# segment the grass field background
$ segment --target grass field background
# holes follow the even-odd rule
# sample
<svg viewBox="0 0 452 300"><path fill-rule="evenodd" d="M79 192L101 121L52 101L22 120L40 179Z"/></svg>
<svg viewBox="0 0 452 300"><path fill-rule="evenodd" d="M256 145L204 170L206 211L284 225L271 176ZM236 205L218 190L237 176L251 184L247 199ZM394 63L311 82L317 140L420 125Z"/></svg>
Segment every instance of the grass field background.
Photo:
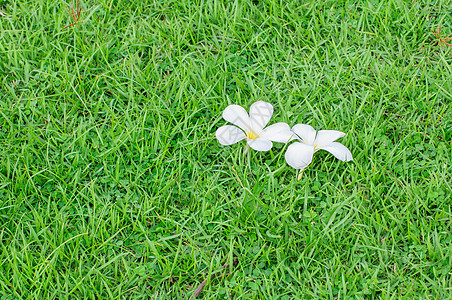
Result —
<svg viewBox="0 0 452 300"><path fill-rule="evenodd" d="M187 299L206 277L218 271L216 278L208 281L201 295L204 299L450 299L452 295L452 49L433 34L441 24L443 38L452 31L452 1L188 1L156 1L106 0L82 2L79 24L64 29L73 22L66 8L71 3L53 0L0 1L0 299ZM266 154L253 151L243 155L244 143L222 147L215 138L215 130L226 123L220 115L229 103L248 107L257 100L269 101L276 108L271 122L306 123L317 129L336 129L348 134L339 141L350 149L355 160L344 164L326 152L319 152L298 182L296 173L284 160L285 145L279 144Z"/></svg>

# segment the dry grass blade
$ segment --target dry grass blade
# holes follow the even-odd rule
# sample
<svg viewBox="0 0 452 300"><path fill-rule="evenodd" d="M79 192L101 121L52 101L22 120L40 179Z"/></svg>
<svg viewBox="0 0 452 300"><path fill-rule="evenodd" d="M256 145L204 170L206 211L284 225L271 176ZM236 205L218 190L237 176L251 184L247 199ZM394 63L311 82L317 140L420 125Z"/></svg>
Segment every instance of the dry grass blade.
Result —
<svg viewBox="0 0 452 300"><path fill-rule="evenodd" d="M79 0L77 0L76 4L77 6L76 11L74 11L74 6L72 1L71 4L71 12L68 7L69 6L65 6L66 9L69 14L74 21L73 23L64 27L63 30L67 28L78 24L80 17L81 13L81 9L80 5Z"/></svg>
<svg viewBox="0 0 452 300"><path fill-rule="evenodd" d="M193 293L193 295L188 299L190 300L194 300L197 296L201 295L200 294L203 290L207 282L208 278L206 278L196 289ZM213 280L216 276L219 273L224 269L229 267L229 264L226 264L222 266L220 270L212 274L211 273L210 280ZM236 267L238 264L238 259L235 259L233 263L233 267Z"/></svg>
<svg viewBox="0 0 452 300"><path fill-rule="evenodd" d="M443 45L444 44L452 47L452 44L448 43L448 41L452 40L452 33L443 38L441 36L441 23L436 31L432 31L437 40L437 46L439 43L442 47Z"/></svg>

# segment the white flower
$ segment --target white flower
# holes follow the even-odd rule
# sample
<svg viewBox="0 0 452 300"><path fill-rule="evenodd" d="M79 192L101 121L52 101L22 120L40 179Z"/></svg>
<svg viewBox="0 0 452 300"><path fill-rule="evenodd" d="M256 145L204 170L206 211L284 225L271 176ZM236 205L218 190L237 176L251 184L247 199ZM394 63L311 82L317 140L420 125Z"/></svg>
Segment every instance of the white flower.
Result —
<svg viewBox="0 0 452 300"><path fill-rule="evenodd" d="M333 130L320 130L317 134L313 127L303 124L297 124L291 129L298 137L301 142L296 142L290 145L287 149L285 156L287 163L292 167L296 169L303 170L312 162L313 154L319 150L326 150L342 161L350 161L353 159L350 151L342 144L334 141L346 135L345 133Z"/></svg>
<svg viewBox="0 0 452 300"><path fill-rule="evenodd" d="M258 101L251 105L249 116L244 108L238 105L230 105L223 111L223 118L227 121L237 126L227 125L223 126L217 129L216 136L221 145L229 145L234 144L244 139L246 139L248 145L255 150L260 151L269 151L272 147L272 142L287 143L293 135L288 124L282 122L274 124L265 128L273 113L273 106L269 103L262 101Z"/></svg>

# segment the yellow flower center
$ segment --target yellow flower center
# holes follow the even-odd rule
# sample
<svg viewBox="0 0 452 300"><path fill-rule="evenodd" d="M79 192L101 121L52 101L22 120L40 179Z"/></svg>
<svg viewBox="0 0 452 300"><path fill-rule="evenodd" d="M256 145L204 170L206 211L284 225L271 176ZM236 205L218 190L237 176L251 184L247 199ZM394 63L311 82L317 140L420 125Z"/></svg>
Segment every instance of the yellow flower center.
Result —
<svg viewBox="0 0 452 300"><path fill-rule="evenodd" d="M254 140L258 138L258 135L253 131L246 131L246 137L250 139L253 139Z"/></svg>

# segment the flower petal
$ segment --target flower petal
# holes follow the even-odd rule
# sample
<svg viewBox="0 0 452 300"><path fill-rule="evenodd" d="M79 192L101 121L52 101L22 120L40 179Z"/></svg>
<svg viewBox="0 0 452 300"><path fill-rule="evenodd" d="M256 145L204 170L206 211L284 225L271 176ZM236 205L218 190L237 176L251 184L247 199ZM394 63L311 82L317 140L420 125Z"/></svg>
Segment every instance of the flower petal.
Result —
<svg viewBox="0 0 452 300"><path fill-rule="evenodd" d="M247 138L247 142L251 148L252 148L257 151L267 151L271 149L272 147L272 142L269 140L264 138L250 139Z"/></svg>
<svg viewBox="0 0 452 300"><path fill-rule="evenodd" d="M316 135L316 131L312 126L305 124L298 124L292 127L292 131L306 144L313 145L315 140Z"/></svg>
<svg viewBox="0 0 452 300"><path fill-rule="evenodd" d="M313 156L314 152L314 148L313 146L298 142L295 142L289 146L285 154L285 158L287 163L293 168L302 170L308 166L312 161Z"/></svg>
<svg viewBox="0 0 452 300"><path fill-rule="evenodd" d="M229 105L223 112L223 118L227 121L237 126L245 131L249 131L251 129L250 118L248 114L244 108L238 105Z"/></svg>
<svg viewBox="0 0 452 300"><path fill-rule="evenodd" d="M261 134L260 133L260 137L265 138L271 141L282 143L286 143L289 141L294 139L295 134L290 130L290 126L285 123L281 122L279 123L273 124L265 128Z"/></svg>
<svg viewBox="0 0 452 300"><path fill-rule="evenodd" d="M250 117L252 129L258 134L259 134L262 129L267 125L273 113L273 106L269 103L263 101L259 101L254 103L253 103L250 108Z"/></svg>
<svg viewBox="0 0 452 300"><path fill-rule="evenodd" d="M244 139L245 135L243 131L236 127L231 125L220 126L216 131L216 137L221 145L229 145L234 144Z"/></svg>
<svg viewBox="0 0 452 300"><path fill-rule="evenodd" d="M330 144L336 140L346 135L345 134L345 133L339 131L333 130L320 130L317 134L315 141L315 146L316 144L317 148L321 148Z"/></svg>
<svg viewBox="0 0 452 300"><path fill-rule="evenodd" d="M326 146L319 148L329 152L335 156L337 158L342 161L349 161L353 160L352 154L351 153L348 148L343 145L342 144L337 142L333 142Z"/></svg>

